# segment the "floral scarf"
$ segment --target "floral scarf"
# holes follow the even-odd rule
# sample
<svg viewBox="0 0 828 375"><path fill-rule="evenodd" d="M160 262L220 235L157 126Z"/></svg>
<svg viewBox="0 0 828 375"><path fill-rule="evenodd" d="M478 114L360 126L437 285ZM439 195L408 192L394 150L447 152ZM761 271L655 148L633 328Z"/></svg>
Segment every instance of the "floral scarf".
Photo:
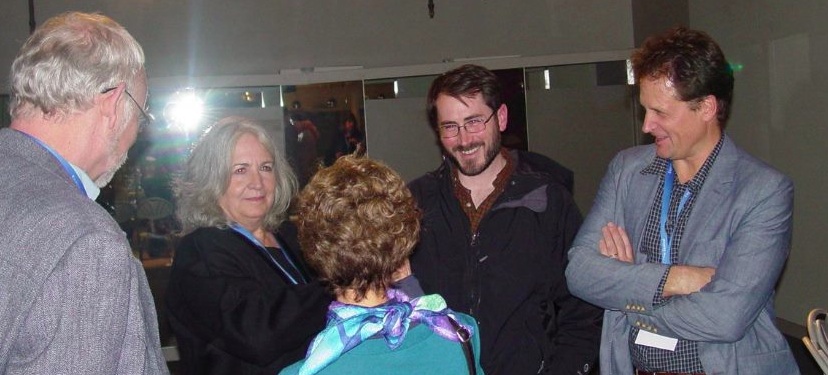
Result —
<svg viewBox="0 0 828 375"><path fill-rule="evenodd" d="M306 360L298 372L299 375L308 375L315 374L347 352L369 338L383 338L390 349L394 350L402 344L409 329L415 324L424 324L436 334L446 339L459 342L457 331L452 325L449 319L457 320L452 310L448 309L445 301L440 295L434 294L411 299L400 290L388 289L388 302L375 307L366 307L341 303L336 301L330 304L326 328L318 334L308 349ZM472 327L464 326L470 335L474 334Z"/></svg>

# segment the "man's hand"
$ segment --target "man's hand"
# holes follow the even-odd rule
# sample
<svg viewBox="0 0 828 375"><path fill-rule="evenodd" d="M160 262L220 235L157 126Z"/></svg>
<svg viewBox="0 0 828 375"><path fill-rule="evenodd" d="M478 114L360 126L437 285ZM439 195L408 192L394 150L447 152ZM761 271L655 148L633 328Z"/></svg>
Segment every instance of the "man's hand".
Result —
<svg viewBox="0 0 828 375"><path fill-rule="evenodd" d="M634 260L634 252L630 242L629 238L624 229L611 222L610 222L602 228L602 233L603 237L599 242L599 251L604 255L625 262L632 263Z"/></svg>
<svg viewBox="0 0 828 375"><path fill-rule="evenodd" d="M711 281L715 273L715 268L677 265L675 265L670 268L666 282L663 289L663 297L668 297L678 295L685 295L697 292L703 287Z"/></svg>
<svg viewBox="0 0 828 375"><path fill-rule="evenodd" d="M663 297L668 297L678 295L685 295L697 292L712 280L712 278L715 273L715 268L680 265L674 265L670 269L663 291ZM603 237L599 242L599 250L602 255L626 262L633 262L633 250L629 238L624 229L611 222L602 228Z"/></svg>

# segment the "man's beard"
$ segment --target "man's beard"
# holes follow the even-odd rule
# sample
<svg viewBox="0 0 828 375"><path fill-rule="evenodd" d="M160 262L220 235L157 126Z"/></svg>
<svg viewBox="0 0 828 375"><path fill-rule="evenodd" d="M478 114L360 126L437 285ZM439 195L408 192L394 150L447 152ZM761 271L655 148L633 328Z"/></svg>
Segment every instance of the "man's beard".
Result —
<svg viewBox="0 0 828 375"><path fill-rule="evenodd" d="M111 168L106 171L94 181L95 185L99 188L102 188L109 184L118 170L124 165L127 159L128 149L122 155L118 157ZM118 136L114 137L109 140L108 148L108 152L110 156L116 155L120 138L124 136L124 131L126 131L126 123L124 123Z"/></svg>
<svg viewBox="0 0 828 375"><path fill-rule="evenodd" d="M474 148L478 146L485 147L485 143L484 142L473 144L468 147L463 148L458 146L451 150L454 152L447 154L448 158L463 175L468 176L477 176L486 170L492 163L500 152L500 148L501 136L499 132L497 132L490 149L486 150L483 163L479 166L475 165L469 165L468 168L460 163L460 161L456 158L454 153L457 153L464 149Z"/></svg>
<svg viewBox="0 0 828 375"><path fill-rule="evenodd" d="M116 173L125 163L127 159L127 155L125 152L120 158L117 163L94 181L95 185L99 188L102 188L108 185L113 178Z"/></svg>

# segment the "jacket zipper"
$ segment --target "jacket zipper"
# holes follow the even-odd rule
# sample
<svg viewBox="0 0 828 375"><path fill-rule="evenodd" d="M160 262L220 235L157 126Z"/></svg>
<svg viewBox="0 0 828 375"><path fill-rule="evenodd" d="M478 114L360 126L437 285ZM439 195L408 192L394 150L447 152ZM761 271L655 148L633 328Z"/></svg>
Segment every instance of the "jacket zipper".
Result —
<svg viewBox="0 0 828 375"><path fill-rule="evenodd" d="M472 274L474 278L472 281L471 296L470 315L475 316L480 307L481 300L480 291L480 265L487 257L480 258L480 252L478 248L479 242L479 231L472 234L470 242L470 246L473 251L473 266L475 270Z"/></svg>

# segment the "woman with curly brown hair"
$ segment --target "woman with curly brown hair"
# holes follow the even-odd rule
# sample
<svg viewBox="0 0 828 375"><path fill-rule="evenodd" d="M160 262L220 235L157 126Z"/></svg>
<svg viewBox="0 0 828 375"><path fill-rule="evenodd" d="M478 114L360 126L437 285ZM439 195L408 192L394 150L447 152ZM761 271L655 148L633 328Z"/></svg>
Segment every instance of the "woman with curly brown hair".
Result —
<svg viewBox="0 0 828 375"><path fill-rule="evenodd" d="M346 156L316 174L300 195L298 216L299 240L308 264L316 270L321 280L329 285L337 298L329 307L327 326L314 340L305 359L283 370L281 374L328 374L357 373L361 374L388 373L402 374L435 371L442 373L483 373L478 362L479 342L476 323L471 317L450 311L441 296L434 294L411 299L392 284L401 269L406 269L408 258L418 239L420 213L410 192L399 175L384 164L365 158Z"/></svg>

